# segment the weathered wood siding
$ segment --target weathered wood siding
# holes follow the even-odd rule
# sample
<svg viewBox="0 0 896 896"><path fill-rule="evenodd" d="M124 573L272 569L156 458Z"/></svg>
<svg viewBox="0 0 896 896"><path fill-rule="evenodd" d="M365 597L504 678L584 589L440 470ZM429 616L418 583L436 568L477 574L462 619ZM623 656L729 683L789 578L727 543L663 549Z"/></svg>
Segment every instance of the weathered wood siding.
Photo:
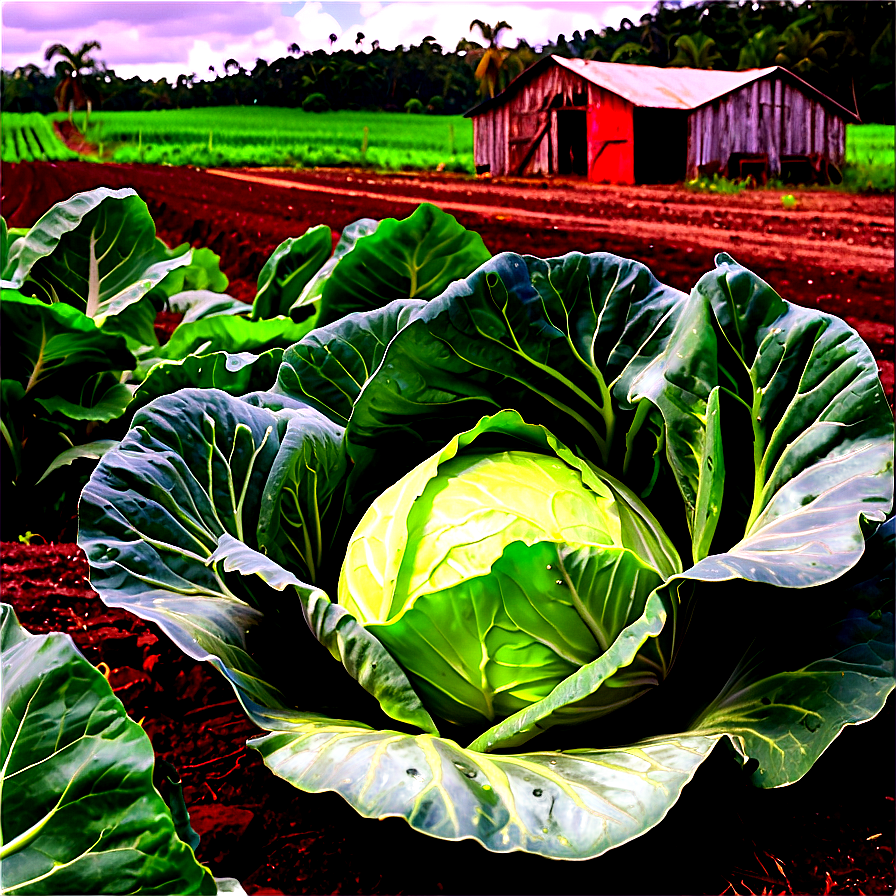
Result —
<svg viewBox="0 0 896 896"><path fill-rule="evenodd" d="M521 162L526 160L521 172L525 175L557 174L558 169L558 107L588 109L588 170L590 179L633 183L633 151L630 102L556 65L522 88L505 102L474 117L474 161L476 166L486 166L493 175L516 174ZM605 139L626 141L600 148ZM602 109L606 111L606 119L602 128Z"/></svg>
<svg viewBox="0 0 896 896"><path fill-rule="evenodd" d="M717 163L723 169L732 153L768 154L770 175L776 176L781 172L781 155L818 153L838 167L842 166L845 152L845 122L836 113L781 79L769 77L744 86L739 90L697 109L689 116L687 177L696 178L699 168Z"/></svg>

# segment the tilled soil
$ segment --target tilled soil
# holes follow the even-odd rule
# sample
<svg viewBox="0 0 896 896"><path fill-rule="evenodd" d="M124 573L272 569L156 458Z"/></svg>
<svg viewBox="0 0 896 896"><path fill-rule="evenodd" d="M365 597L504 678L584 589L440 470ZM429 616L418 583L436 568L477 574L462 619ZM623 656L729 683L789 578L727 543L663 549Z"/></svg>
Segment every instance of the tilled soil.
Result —
<svg viewBox="0 0 896 896"><path fill-rule="evenodd" d="M420 201L430 201L450 211L464 225L480 233L491 252L510 251L548 256L572 251L608 251L644 262L661 281L689 292L702 274L712 269L714 255L723 250L764 278L787 300L839 315L858 330L874 352L888 396L893 403L894 198L811 191L799 193L797 209L784 210L779 193L754 190L734 196L693 193L681 187L631 187L599 185L573 180L476 179L457 175L377 175L355 170L242 170L210 171L180 167L65 162L4 165L1 206L9 226L29 226L55 202L95 186L132 187L146 200L162 238L173 245L184 241L214 249L231 281L229 294L251 302L261 265L280 242L322 222L337 230L360 217L406 217Z"/></svg>
<svg viewBox="0 0 896 896"><path fill-rule="evenodd" d="M224 679L213 668L186 658L157 628L124 611L106 607L87 585L87 560L76 545L25 545L2 543L2 600L13 605L22 624L33 633L66 630L91 663L107 663L110 683L132 717L142 723L158 756L179 770L193 827L202 836L197 856L218 876L237 877L248 893L454 894L691 894L892 893L894 889L894 723L893 700L875 721L845 730L802 781L780 790L759 791L746 784L734 757L720 744L700 769L664 822L642 837L590 862L554 862L526 854L492 855L472 842L446 843L415 833L399 818L376 822L361 818L335 794L303 794L269 772L245 739L261 733L246 719Z"/></svg>
<svg viewBox="0 0 896 896"><path fill-rule="evenodd" d="M894 889L894 714L891 702L878 719L843 733L802 782L780 790L758 791L746 785L737 765L720 744L658 829L592 862L560 863L521 854L493 856L471 842L448 844L414 833L402 820L365 821L334 794L304 795L272 775L244 741L258 732L246 720L227 685L214 670L185 658L156 627L120 610L106 608L86 583L87 563L75 544L27 546L4 542L2 552L2 600L12 603L29 631L66 630L93 663L107 663L112 687L152 739L156 753L180 770L194 827L203 836L198 855L219 876L237 877L249 893L892 893ZM490 249L548 256L571 251L609 251L645 262L660 280L687 291L712 266L715 252L726 251L769 281L786 299L841 315L860 332L875 353L888 395L893 402L893 197L801 192L797 210L784 211L778 193L754 192L733 197L690 193L682 188L601 186L572 181L486 181L454 176L383 176L354 171L225 171L70 162L3 166L1 210L9 226L29 226L55 202L95 186L132 187L147 201L161 237L173 245L185 241L216 250L231 281L228 293L251 302L260 267L280 242L322 222L337 231L358 217L406 217L420 200L434 202L480 233Z"/></svg>

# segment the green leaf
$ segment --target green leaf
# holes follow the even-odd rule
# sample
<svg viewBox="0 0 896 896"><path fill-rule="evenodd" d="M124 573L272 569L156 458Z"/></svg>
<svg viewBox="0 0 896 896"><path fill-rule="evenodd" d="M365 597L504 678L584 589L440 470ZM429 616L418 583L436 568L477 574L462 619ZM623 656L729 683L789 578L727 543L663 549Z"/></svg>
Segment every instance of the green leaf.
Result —
<svg viewBox="0 0 896 896"><path fill-rule="evenodd" d="M870 720L880 711L894 686L894 520L890 520L869 540L867 552L847 578L813 589L797 613L778 614L775 636L764 641L745 657L717 698L700 715L691 728L702 734L725 733L745 763L752 757L760 762L751 779L760 787L776 787L791 783L802 777L845 726Z"/></svg>
<svg viewBox="0 0 896 896"><path fill-rule="evenodd" d="M428 203L423 203L407 218L401 221L389 218L382 220L374 233L357 240L353 249L342 256L322 288L318 324L324 326L352 312L374 310L396 299L431 299L438 295L453 281L466 276L491 257L480 236L462 227L453 216Z"/></svg>
<svg viewBox="0 0 896 896"><path fill-rule="evenodd" d="M72 464L75 460L82 459L98 460L107 452L118 445L118 441L110 439L100 439L70 448L60 453L52 462L37 482L41 482L52 472L60 467Z"/></svg>
<svg viewBox="0 0 896 896"><path fill-rule="evenodd" d="M343 426L351 415L353 405L365 384L377 368L389 343L396 333L410 322L426 304L421 300L397 300L380 309L361 314L351 314L327 326L315 329L286 351L277 377L276 392L300 398Z"/></svg>
<svg viewBox="0 0 896 896"><path fill-rule="evenodd" d="M581 666L540 701L510 716L488 729L469 745L470 750L482 752L519 746L556 724L576 724L612 711L642 693L646 686L658 686L663 671L639 655L648 638L655 638L662 632L667 616L661 598L654 592L645 600L633 600L636 614L643 606L643 612L621 630L606 650L594 660ZM581 551L561 551L558 568L571 590L575 589L587 597L588 593L581 585L594 586L592 568L602 560L592 548L581 563ZM579 567L571 575L564 560L563 553ZM619 566L613 563L613 575ZM623 557L633 556L624 552Z"/></svg>
<svg viewBox="0 0 896 896"><path fill-rule="evenodd" d="M36 398L37 403L50 413L60 414L73 420L107 422L119 418L124 412L132 400L131 390L124 384L115 382L107 389L97 396L95 404L86 404L70 401L60 396L55 396L48 398Z"/></svg>
<svg viewBox="0 0 896 896"><path fill-rule="evenodd" d="M298 341L309 331L311 324L296 324L284 317L258 321L251 321L235 315L216 315L181 324L175 330L171 338L162 348L155 351L152 357L141 356L137 373L144 376L153 365L161 360L181 360L192 354L205 355L215 352L223 352L234 354L245 352L260 354L272 348L286 348Z"/></svg>
<svg viewBox="0 0 896 896"><path fill-rule="evenodd" d="M372 731L357 724L308 717L281 722L277 732L249 741L272 771L301 790L314 793L336 791L364 817L401 816L415 829L443 840L474 839L493 852L525 851L553 858L591 859L640 835L660 823L720 736L671 737L648 745L620 749L487 755L459 747L454 741L425 734L412 736L392 731Z"/></svg>
<svg viewBox="0 0 896 896"><path fill-rule="evenodd" d="M322 265L305 286L297 299L289 310L289 315L295 319L303 319L307 314L307 306L319 302L325 284L342 257L354 248L358 240L373 233L377 229L379 221L368 218L363 218L349 224L344 228L331 257Z"/></svg>
<svg viewBox="0 0 896 896"><path fill-rule="evenodd" d="M522 408L527 418L542 422L576 453L611 471L623 448L617 434L618 417L628 381L663 344L671 332L684 295L659 284L644 266L605 253L577 254L546 260L503 253L448 289L393 338L381 364L356 401L346 432L352 458L361 463L364 453L401 434L411 460L437 448L479 415L508 407Z"/></svg>
<svg viewBox="0 0 896 896"><path fill-rule="evenodd" d="M301 603L306 622L314 635L361 685L376 698L384 712L392 718L420 728L429 733L438 734L438 730L401 668L374 635L364 627L344 608L333 603L322 590L304 583L268 558L225 533L220 537L218 547L208 563L221 561L225 572L237 571L244 575L257 575L268 585L278 591L293 585Z"/></svg>
<svg viewBox="0 0 896 896"><path fill-rule="evenodd" d="M12 290L3 290L0 296L0 312L2 316L2 347L5 377L17 379L24 387L26 392L52 396L78 390L87 378L99 372L128 369L136 363L122 337L109 334L78 310L61 303L50 305Z"/></svg>
<svg viewBox="0 0 896 896"><path fill-rule="evenodd" d="M77 308L100 324L142 299L173 270L190 263L190 252L174 257L155 236L155 227L146 205L133 189L126 188L117 190L101 187L74 196L53 206L15 246L15 266L10 279L18 289L27 282L34 285L48 302L60 301Z"/></svg>
<svg viewBox="0 0 896 896"><path fill-rule="evenodd" d="M6 270L8 264L9 250L9 235L6 221L4 217L0 214L0 275L4 280L7 279Z"/></svg>
<svg viewBox="0 0 896 896"><path fill-rule="evenodd" d="M133 398L135 408L141 407L159 396L172 393L181 388L191 387L219 389L235 396L267 387L275 380L283 354L283 348L274 348L257 355L247 352L232 354L222 351L198 355L190 355L180 361L163 361L153 366L135 392Z"/></svg>
<svg viewBox="0 0 896 896"><path fill-rule="evenodd" d="M55 633L35 637L22 630L9 606L0 604L0 641L3 655L2 728L2 848L4 892L9 894L106 893L216 893L210 872L198 864L191 849L177 838L170 813L152 783L153 750L147 735L128 716L103 676L77 651L69 636Z"/></svg>
<svg viewBox="0 0 896 896"><path fill-rule="evenodd" d="M834 580L856 563L864 550L864 523L883 521L893 506L893 418L881 386L874 356L855 331L836 317L784 302L765 282L724 255L719 257L717 270L703 277L693 292L691 303L711 310L734 360L719 354L732 371L727 390L737 395L720 418L726 469L736 469L749 486L739 521L739 540L725 552L708 556L685 574L692 579L720 581L737 577L791 587L807 587ZM751 432L752 445L734 436Z"/></svg>
<svg viewBox="0 0 896 896"><path fill-rule="evenodd" d="M309 229L300 237L288 239L279 245L265 263L258 277L258 288L252 307L251 320L266 319L289 314L303 289L328 258L332 250L332 231L325 225L318 225Z"/></svg>
<svg viewBox="0 0 896 896"><path fill-rule="evenodd" d="M215 294L223 293L229 283L227 276L220 270L220 257L209 248L192 248L189 264L181 266L167 274L153 291L153 297L167 297L186 291L209 291ZM190 245L186 243L168 252L170 257L179 257L190 251Z"/></svg>
<svg viewBox="0 0 896 896"><path fill-rule="evenodd" d="M313 584L335 579L343 559L343 543L336 540L343 514L349 467L343 444L343 429L312 408L305 407L292 412L281 438L281 447L270 468L261 498L261 506L257 528L257 538L260 548Z"/></svg>
<svg viewBox="0 0 896 896"><path fill-rule="evenodd" d="M230 582L218 566L206 563L217 547L219 536L226 532L254 547L262 493L290 412L276 413L249 405L216 389L186 389L160 398L135 414L132 428L120 445L104 455L81 496L78 541L91 563L91 585L109 605L123 607L158 624L185 653L197 660L215 656L228 666L227 676L256 700L275 706L286 706L278 689L264 679L257 662L246 654L246 635L261 620L261 612L250 604L252 597L239 582Z"/></svg>
<svg viewBox="0 0 896 896"><path fill-rule="evenodd" d="M173 312L181 312L185 315L179 324L182 325L206 318L221 315L246 314L250 311L250 305L228 295L201 289L175 293L168 297L168 307Z"/></svg>

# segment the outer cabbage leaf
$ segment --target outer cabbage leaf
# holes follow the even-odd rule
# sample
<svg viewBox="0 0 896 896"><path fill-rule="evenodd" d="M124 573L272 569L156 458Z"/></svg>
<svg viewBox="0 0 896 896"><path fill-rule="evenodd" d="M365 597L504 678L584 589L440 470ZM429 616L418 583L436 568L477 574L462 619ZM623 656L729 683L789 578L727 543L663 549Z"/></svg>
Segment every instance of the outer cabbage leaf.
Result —
<svg viewBox="0 0 896 896"><path fill-rule="evenodd" d="M347 225L342 232L332 255L309 280L289 311L290 316L299 321L307 316L307 306L319 302L325 284L344 255L352 250L360 239L373 233L379 225L379 220L368 218L361 218Z"/></svg>
<svg viewBox="0 0 896 896"><path fill-rule="evenodd" d="M389 218L382 220L374 233L357 240L351 250L342 255L323 285L317 321L318 326L324 326L351 312L374 310L396 299L431 299L438 295L454 280L466 276L491 256L479 235L462 227L453 216L425 202L407 218L401 221Z"/></svg>
<svg viewBox="0 0 896 896"><path fill-rule="evenodd" d="M378 367L389 343L396 333L417 316L426 303L422 300L396 300L383 308L365 313L353 313L327 326L315 329L285 352L274 391L302 399L341 425L346 424L352 412L353 405L364 385Z"/></svg>
<svg viewBox="0 0 896 896"><path fill-rule="evenodd" d="M309 717L283 720L275 732L249 742L276 774L306 792L336 791L364 817L403 817L415 829L444 840L474 839L494 853L522 850L554 858L591 859L644 833L662 820L720 736L675 736L649 745L612 749L489 755L460 748L454 741L427 735L412 736L393 731L373 731L361 725Z"/></svg>
<svg viewBox="0 0 896 896"><path fill-rule="evenodd" d="M703 734L726 733L742 760L757 759L760 766L752 773L752 781L760 787L777 787L799 780L846 725L868 721L880 711L894 686L894 524L892 518L869 540L865 555L848 575L831 584L812 589L796 612L782 612L773 588L768 595L767 606L777 605L777 631L761 645L753 645L722 691L692 725L694 731Z"/></svg>
<svg viewBox="0 0 896 896"><path fill-rule="evenodd" d="M864 548L863 522L881 522L893 506L893 420L880 384L873 355L858 335L838 318L785 302L765 282L724 255L718 256L718 267L699 281L667 347L635 381L629 395L634 400L645 397L659 407L667 423L667 455L689 508L689 520L697 513L698 495L715 472L707 470L699 446L712 446L716 454L724 449L723 466L743 472L726 485L723 511L729 514L728 532L735 531L739 540L726 550L701 559L685 575L696 580L722 581L738 577L788 587L808 587L833 580L857 562ZM720 414L713 395L732 398ZM742 497L736 490L747 481L747 494Z"/></svg>
<svg viewBox="0 0 896 896"><path fill-rule="evenodd" d="M190 355L180 361L163 361L152 367L134 393L133 400L135 409L162 395L173 393L179 389L190 387L219 389L233 395L239 395L268 386L275 379L283 354L283 348L274 348L257 355L249 352L230 353L222 351L199 355Z"/></svg>
<svg viewBox="0 0 896 896"><path fill-rule="evenodd" d="M50 305L14 290L3 290L0 305L3 320L2 337L4 378L13 378L22 383L26 392L53 396L58 393L67 394L74 378L81 382L88 377L105 371L129 369L135 362L122 337L110 334L97 326L95 322L70 306L59 303Z"/></svg>
<svg viewBox="0 0 896 896"><path fill-rule="evenodd" d="M73 306L101 325L107 319L119 315L128 307L139 302L172 271L191 262L190 249L175 257L155 236L155 227L146 205L133 189L126 188L117 190L101 187L74 196L53 206L15 245L8 264L15 264L10 278L14 286L21 289L26 282L39 290L47 302L60 301Z"/></svg>
<svg viewBox="0 0 896 896"><path fill-rule="evenodd" d="M286 699L270 678L263 659L248 656L247 641L268 611L276 627L279 613L294 604L279 593L290 584L297 587L299 602L314 636L346 662L346 668L382 702L383 711L399 720L436 730L406 680L400 698L388 655L347 613L258 551L257 532L274 539L273 518L280 512L281 492L294 487L298 505L309 517L316 499L325 495L331 477L337 490L346 464L338 455L342 430L311 408L275 412L240 401L218 390L186 389L158 399L135 415L133 428L119 446L105 455L81 496L79 542L91 563L91 584L109 606L120 606L157 624L192 658L212 661L230 680L253 719L262 723L268 711L289 709ZM279 624L287 627L293 620L283 615Z"/></svg>
<svg viewBox="0 0 896 896"><path fill-rule="evenodd" d="M2 841L4 893L217 893L211 873L197 862L190 847L177 838L170 811L152 784L153 750L146 733L127 714L105 679L77 650L67 634L33 636L20 627L9 605L0 605L0 642L3 658L1 781L3 800Z"/></svg>
<svg viewBox="0 0 896 896"><path fill-rule="evenodd" d="M286 348L301 339L310 329L311 324L296 324L287 318L282 317L256 321L250 321L235 314L222 314L206 317L186 323L182 322L174 331L170 339L161 349L156 348L141 354L137 371L138 378L144 378L151 368L160 361L181 360L191 355L207 355L215 352L260 354L272 348Z"/></svg>
<svg viewBox="0 0 896 896"><path fill-rule="evenodd" d="M225 292L229 283L227 276L220 269L220 256L207 247L192 249L189 263L170 272L153 291L153 297L167 297L186 291L208 291L218 294ZM167 249L170 257L179 257L190 249L189 243L185 243L173 249Z"/></svg>
<svg viewBox="0 0 896 896"><path fill-rule="evenodd" d="M357 400L346 434L355 462L363 463L368 452L400 433L414 456L429 454L478 415L507 407L525 408L527 416L544 422L567 445L605 470L621 464L625 446L618 429L620 405L616 397L630 377L666 342L686 296L660 284L643 265L603 253L570 255L547 260L504 253L487 262L465 280L453 284L392 340L381 364Z"/></svg>
<svg viewBox="0 0 896 896"><path fill-rule="evenodd" d="M318 225L307 230L302 236L288 239L279 245L265 263L258 277L258 288L252 307L251 320L265 319L289 314L301 292L331 253L333 236L330 228L325 225Z"/></svg>
<svg viewBox="0 0 896 896"><path fill-rule="evenodd" d="M237 315L249 313L251 306L244 302L225 294L202 289L179 291L168 297L167 302L169 309L174 312L182 312L184 316L179 324L182 325L206 318L221 315Z"/></svg>

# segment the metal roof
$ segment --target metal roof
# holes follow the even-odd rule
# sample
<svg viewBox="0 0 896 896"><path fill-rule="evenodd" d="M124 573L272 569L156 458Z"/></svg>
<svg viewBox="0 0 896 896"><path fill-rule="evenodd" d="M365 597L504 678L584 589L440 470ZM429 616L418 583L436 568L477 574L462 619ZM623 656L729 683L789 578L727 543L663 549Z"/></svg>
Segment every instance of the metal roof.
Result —
<svg viewBox="0 0 896 896"><path fill-rule="evenodd" d="M637 106L676 109L694 109L774 72L776 67L733 72L682 68L664 68L651 66L600 62L551 56L556 63L580 75L589 81L622 97Z"/></svg>
<svg viewBox="0 0 896 896"><path fill-rule="evenodd" d="M519 88L533 79L547 66L556 64L640 107L693 110L753 82L772 75L786 79L801 90L834 109L846 121L858 123L860 119L855 114L788 70L778 66L734 72L672 67L665 68L621 63L609 63L553 55L544 57L515 78L502 93L486 100L466 112L465 117L473 117L503 102L515 93Z"/></svg>

